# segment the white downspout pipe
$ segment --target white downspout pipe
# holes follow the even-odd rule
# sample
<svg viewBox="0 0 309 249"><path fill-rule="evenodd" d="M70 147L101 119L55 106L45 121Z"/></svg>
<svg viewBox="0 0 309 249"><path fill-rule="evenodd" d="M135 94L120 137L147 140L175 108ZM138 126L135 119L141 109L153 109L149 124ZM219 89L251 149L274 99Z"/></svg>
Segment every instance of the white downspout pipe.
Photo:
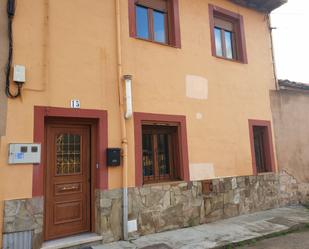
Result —
<svg viewBox="0 0 309 249"><path fill-rule="evenodd" d="M276 90L279 90L279 85L277 73L277 67L275 59L276 59L275 55L274 44L273 34L273 30L277 28L272 27L272 25L271 14L267 14L267 18L270 35L271 45L271 51L272 59L273 69L275 81Z"/></svg>
<svg viewBox="0 0 309 249"><path fill-rule="evenodd" d="M132 76L130 75L126 75L124 76L125 84L125 89L126 89L125 93L126 107L125 118L128 119L132 118L133 114L132 99Z"/></svg>

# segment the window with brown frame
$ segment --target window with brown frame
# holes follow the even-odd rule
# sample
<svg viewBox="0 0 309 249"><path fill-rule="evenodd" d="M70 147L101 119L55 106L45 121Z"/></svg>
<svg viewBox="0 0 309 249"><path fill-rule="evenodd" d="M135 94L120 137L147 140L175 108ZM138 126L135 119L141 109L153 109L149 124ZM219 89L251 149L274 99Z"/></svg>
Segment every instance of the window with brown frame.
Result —
<svg viewBox="0 0 309 249"><path fill-rule="evenodd" d="M177 127L160 125L142 125L142 156L143 178L143 182L144 184L156 182L167 181L179 180L179 168L176 167L179 165L179 159L177 155L178 148L178 144Z"/></svg>
<svg viewBox="0 0 309 249"><path fill-rule="evenodd" d="M129 10L130 32L130 36L133 37L158 43L172 46L180 48L180 32L179 23L178 4L178 0L129 0Z"/></svg>
<svg viewBox="0 0 309 249"><path fill-rule="evenodd" d="M212 50L212 55L216 57L227 59L244 63L247 63L247 57L246 52L244 31L243 18L241 15L232 12L213 5L209 5L210 26L211 30Z"/></svg>

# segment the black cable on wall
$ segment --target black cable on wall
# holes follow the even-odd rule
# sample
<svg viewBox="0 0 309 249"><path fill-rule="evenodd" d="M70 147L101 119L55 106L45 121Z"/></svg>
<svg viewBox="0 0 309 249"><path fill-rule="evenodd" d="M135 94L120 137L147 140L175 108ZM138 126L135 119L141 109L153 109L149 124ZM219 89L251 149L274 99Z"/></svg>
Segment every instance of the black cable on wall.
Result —
<svg viewBox="0 0 309 249"><path fill-rule="evenodd" d="M21 91L22 83L17 83L17 91L15 94L11 93L10 88L10 76L12 63L13 53L13 39L12 28L13 20L15 13L15 0L7 0L7 5L8 25L8 30L9 48L8 59L6 67L6 88L5 90L7 97L14 98L16 98L20 96L21 95Z"/></svg>

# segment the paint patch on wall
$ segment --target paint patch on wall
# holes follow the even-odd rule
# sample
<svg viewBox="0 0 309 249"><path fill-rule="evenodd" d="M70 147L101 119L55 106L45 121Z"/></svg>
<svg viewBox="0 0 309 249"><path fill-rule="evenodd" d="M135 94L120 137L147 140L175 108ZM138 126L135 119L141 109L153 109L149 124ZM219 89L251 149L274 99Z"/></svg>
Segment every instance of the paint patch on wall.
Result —
<svg viewBox="0 0 309 249"><path fill-rule="evenodd" d="M203 114L201 113L196 113L196 119L200 120L203 119Z"/></svg>
<svg viewBox="0 0 309 249"><path fill-rule="evenodd" d="M194 163L190 164L190 180L193 181L198 181L203 180L216 178L215 177L214 165L211 163L201 163L193 164Z"/></svg>
<svg viewBox="0 0 309 249"><path fill-rule="evenodd" d="M208 80L205 78L200 76L192 75L187 75L186 78L186 96L189 98L199 99L204 100L208 99Z"/></svg>

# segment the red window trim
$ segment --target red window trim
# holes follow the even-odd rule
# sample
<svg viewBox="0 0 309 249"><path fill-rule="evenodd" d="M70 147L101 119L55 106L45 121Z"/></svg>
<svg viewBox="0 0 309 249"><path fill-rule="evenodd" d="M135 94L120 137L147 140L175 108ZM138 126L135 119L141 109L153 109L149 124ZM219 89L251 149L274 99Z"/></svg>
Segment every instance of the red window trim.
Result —
<svg viewBox="0 0 309 249"><path fill-rule="evenodd" d="M134 124L135 146L135 171L136 187L139 187L143 185L142 156L142 125L145 123L161 123L170 124L174 126L178 125L179 129L178 134L178 138L180 158L179 157L180 165L180 178L184 181L190 182L189 171L188 148L187 139L186 116L176 115L155 114L145 113L140 113L136 112L134 115Z"/></svg>
<svg viewBox="0 0 309 249"><path fill-rule="evenodd" d="M211 4L209 4L209 12L211 43L211 47L212 55L217 58L224 59L230 61L241 62L239 63L247 64L248 62L246 48L246 44L244 26L244 21L242 16L241 15ZM214 17L216 16L221 16L228 19L232 21L235 26L236 30L236 43L238 56L237 60L235 59L230 59L223 57L217 56L216 52L215 39L214 30L215 26Z"/></svg>
<svg viewBox="0 0 309 249"><path fill-rule="evenodd" d="M167 0L170 2L169 23L170 21L169 27L168 42L167 44L139 38L136 35L136 21L135 6L136 0L128 0L129 8L129 31L130 37L136 38L142 40L148 41L159 44L164 45L171 46L177 48L181 48L181 36L180 29L179 10L179 0Z"/></svg>
<svg viewBox="0 0 309 249"><path fill-rule="evenodd" d="M270 121L262 120L253 120L251 119L247 122L249 122L249 130L250 142L251 150L252 162L253 174L257 176L257 171L255 155L254 142L254 134L253 130L254 126L256 126L265 127L267 132L266 137L266 159L269 163L270 164L268 170L270 172L276 172L273 143L272 132L271 123Z"/></svg>
<svg viewBox="0 0 309 249"><path fill-rule="evenodd" d="M73 118L90 119L96 121L97 127L98 136L97 151L98 158L97 159L101 167L96 173L96 188L101 189L108 189L108 170L106 164L106 154L105 152L108 145L108 140L107 111L103 110L77 109L61 108L38 106L34 106L34 137L33 139L35 143L42 143L42 159L44 154L45 130L45 120L47 117L68 118ZM32 193L33 197L38 196L44 196L44 175L45 171L43 159L40 164L33 164L33 176Z"/></svg>

